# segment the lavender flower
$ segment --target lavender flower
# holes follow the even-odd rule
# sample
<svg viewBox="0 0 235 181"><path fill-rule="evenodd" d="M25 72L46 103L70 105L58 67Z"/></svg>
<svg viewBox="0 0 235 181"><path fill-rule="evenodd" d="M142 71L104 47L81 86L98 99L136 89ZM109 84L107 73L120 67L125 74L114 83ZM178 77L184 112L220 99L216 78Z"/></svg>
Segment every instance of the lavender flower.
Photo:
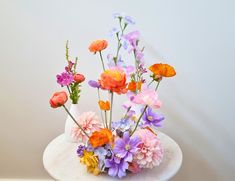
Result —
<svg viewBox="0 0 235 181"><path fill-rule="evenodd" d="M77 154L79 157L83 157L84 153L85 147L84 145L79 145L77 150Z"/></svg>
<svg viewBox="0 0 235 181"><path fill-rule="evenodd" d="M117 121L112 123L112 128L114 129L118 129L124 132L125 131L129 130L133 124L134 122L127 119L123 119L119 121Z"/></svg>
<svg viewBox="0 0 235 181"><path fill-rule="evenodd" d="M117 61L117 64L115 64L113 55L112 54L108 54L107 56L108 62L108 66L109 68L117 66L122 68L124 66L124 62L121 57L120 55Z"/></svg>
<svg viewBox="0 0 235 181"><path fill-rule="evenodd" d="M92 80L91 79L88 83L91 87L96 88L100 88L100 86L99 82Z"/></svg>
<svg viewBox="0 0 235 181"><path fill-rule="evenodd" d="M119 157L114 156L110 159L106 159L105 162L105 167L108 168L108 175L109 175L113 177L119 176L117 177L121 178L123 177L126 176L126 170L127 170L129 165L127 161L127 160L119 158Z"/></svg>
<svg viewBox="0 0 235 181"><path fill-rule="evenodd" d="M159 127L163 126L161 124L164 119L164 116L158 114L154 112L153 112L152 108L149 107L144 114L142 119L143 119L142 127L143 125L143 127L152 126Z"/></svg>
<svg viewBox="0 0 235 181"><path fill-rule="evenodd" d="M140 138L138 136L130 137L129 132L125 132L123 135L123 138L118 139L115 143L115 145L113 151L115 155L121 158L125 158L126 161L131 162L133 159L133 154L135 154L138 150L138 146L141 142Z"/></svg>
<svg viewBox="0 0 235 181"><path fill-rule="evenodd" d="M99 147L94 150L95 155L97 155L100 161L104 161L107 154L108 154L108 150L107 150L103 147Z"/></svg>
<svg viewBox="0 0 235 181"><path fill-rule="evenodd" d="M63 73L60 74L62 75L58 75L56 76L57 80L57 83L61 85L62 86L66 86L70 85L73 81L74 80L73 75L67 72L63 72Z"/></svg>
<svg viewBox="0 0 235 181"><path fill-rule="evenodd" d="M125 23L129 24L133 24L131 25L135 24L135 22L130 16L126 16L124 17Z"/></svg>
<svg viewBox="0 0 235 181"><path fill-rule="evenodd" d="M125 35L123 35L123 38L128 41L128 42L132 47L132 49L135 49L137 45L137 42L139 39L140 34L139 31L133 31Z"/></svg>
<svg viewBox="0 0 235 181"><path fill-rule="evenodd" d="M116 28L114 26L110 31L110 33L109 33L111 37L112 37L118 33L120 31Z"/></svg>

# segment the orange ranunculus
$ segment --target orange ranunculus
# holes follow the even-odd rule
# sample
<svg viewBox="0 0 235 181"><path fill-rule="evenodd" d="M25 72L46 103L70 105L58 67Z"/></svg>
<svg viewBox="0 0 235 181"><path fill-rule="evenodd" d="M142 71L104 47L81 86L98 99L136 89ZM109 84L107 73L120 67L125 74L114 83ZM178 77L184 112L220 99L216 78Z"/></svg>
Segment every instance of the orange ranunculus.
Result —
<svg viewBox="0 0 235 181"><path fill-rule="evenodd" d="M100 84L102 89L109 90L118 94L126 93L127 89L126 88L126 75L120 68L114 67L110 69L105 71L101 74L101 77L99 81Z"/></svg>
<svg viewBox="0 0 235 181"><path fill-rule="evenodd" d="M176 73L173 67L167 64L164 64L161 63L157 64L153 64L153 65L149 67L149 70L153 72L154 76L167 77L172 77L176 75Z"/></svg>
<svg viewBox="0 0 235 181"><path fill-rule="evenodd" d="M110 105L109 101L105 101L107 102L100 100L98 103L101 110L106 110L104 111L110 110Z"/></svg>
<svg viewBox="0 0 235 181"><path fill-rule="evenodd" d="M104 50L108 45L108 42L105 40L97 40L93 42L92 42L89 47L90 52L96 53L96 52Z"/></svg>
<svg viewBox="0 0 235 181"><path fill-rule="evenodd" d="M56 108L62 106L67 102L68 98L67 93L64 91L60 91L62 92L58 92L54 93L52 97L49 102L50 102L50 104L52 108Z"/></svg>
<svg viewBox="0 0 235 181"><path fill-rule="evenodd" d="M138 82L132 81L128 84L128 90L133 91L141 90L142 84L142 82Z"/></svg>
<svg viewBox="0 0 235 181"><path fill-rule="evenodd" d="M101 129L100 131L96 131L91 135L89 139L90 143L94 149L95 148L105 145L103 144L112 143L113 139L113 137L112 133L109 129L105 128Z"/></svg>

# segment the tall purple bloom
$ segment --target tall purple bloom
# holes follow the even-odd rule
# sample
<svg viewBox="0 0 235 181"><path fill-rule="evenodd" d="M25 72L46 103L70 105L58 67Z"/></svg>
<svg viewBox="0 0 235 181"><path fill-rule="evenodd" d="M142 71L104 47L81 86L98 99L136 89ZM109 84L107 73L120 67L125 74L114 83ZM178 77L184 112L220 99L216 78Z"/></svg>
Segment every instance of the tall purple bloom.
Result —
<svg viewBox="0 0 235 181"><path fill-rule="evenodd" d="M56 76L57 80L57 83L61 85L62 86L66 86L70 85L73 81L74 80L73 75L67 72L63 72L63 73L60 74L62 75L58 75Z"/></svg>
<svg viewBox="0 0 235 181"><path fill-rule="evenodd" d="M105 167L108 168L109 168L108 171L108 175L109 175L113 177L118 176L120 178L124 177L125 175L126 177L126 170L127 170L129 165L127 161L126 159L125 161L125 159L114 156L110 159L106 159L105 162Z"/></svg>
<svg viewBox="0 0 235 181"><path fill-rule="evenodd" d="M144 114L142 120L143 118L143 122L142 126L144 127L151 126L159 127L163 126L161 124L164 119L164 116L158 114L153 111L152 108L149 107Z"/></svg>
<svg viewBox="0 0 235 181"><path fill-rule="evenodd" d="M137 45L137 41L139 40L140 35L139 31L133 31L125 35L123 35L123 38L128 41L128 43L133 47L131 48L135 49Z"/></svg>
<svg viewBox="0 0 235 181"><path fill-rule="evenodd" d="M123 134L123 138L118 139L115 143L114 149L113 151L116 156L121 158L125 158L126 161L131 162L133 159L133 154L135 154L138 150L138 146L141 142L140 138L138 136L130 137L129 133L128 131Z"/></svg>

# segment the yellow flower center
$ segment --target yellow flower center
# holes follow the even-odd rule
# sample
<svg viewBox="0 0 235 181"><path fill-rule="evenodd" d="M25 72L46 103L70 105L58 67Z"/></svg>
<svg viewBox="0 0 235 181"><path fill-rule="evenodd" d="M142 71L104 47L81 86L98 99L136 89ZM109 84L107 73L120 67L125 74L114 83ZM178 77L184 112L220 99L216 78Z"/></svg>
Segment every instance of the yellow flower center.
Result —
<svg viewBox="0 0 235 181"><path fill-rule="evenodd" d="M130 145L129 144L125 145L126 152L127 151L130 149Z"/></svg>
<svg viewBox="0 0 235 181"><path fill-rule="evenodd" d="M149 116L147 117L149 121L152 121L153 119L153 117L151 116Z"/></svg>

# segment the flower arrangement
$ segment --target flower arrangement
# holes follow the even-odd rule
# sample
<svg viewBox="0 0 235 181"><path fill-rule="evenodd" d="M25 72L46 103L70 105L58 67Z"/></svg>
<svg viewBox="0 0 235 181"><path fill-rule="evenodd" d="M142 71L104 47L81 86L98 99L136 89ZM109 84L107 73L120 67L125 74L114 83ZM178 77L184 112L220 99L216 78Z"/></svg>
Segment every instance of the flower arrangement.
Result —
<svg viewBox="0 0 235 181"><path fill-rule="evenodd" d="M157 91L160 83L164 78L176 76L174 68L168 64L158 63L152 65L147 69L145 68L144 53L144 47L140 47L140 35L139 31L126 32L128 27L136 23L130 17L123 14L115 13L114 18L118 20L119 28L112 28L111 35L116 37L117 41L117 49L114 55L108 53L107 58L103 58L103 52L108 46L107 40L97 40L91 43L89 47L89 51L99 55L102 67L102 72L97 80L91 80L88 82L89 86L97 90L98 94L98 105L102 116L98 117L95 112L84 112L76 120L69 112L65 105L68 99L68 94L64 91L54 93L50 101L51 108L63 107L75 124L70 134L77 140L78 144L77 154L82 164L86 165L87 171L95 175L106 172L109 176L123 178L128 172L137 173L143 169L156 167L162 162L164 151L155 129L162 126L164 116L155 111L161 107L161 102L158 98ZM66 86L72 103L77 103L79 99L81 90L80 89L81 84L85 79L84 75L76 73L77 57L74 62L70 60L68 53L68 42L66 45L66 53L67 65L64 72L57 76L57 81L62 87ZM112 118L113 105L115 96L119 96L123 94L127 96L127 101L122 105L125 112L118 121ZM133 54L133 65L126 62L121 55L122 51L127 51L130 55ZM101 91L107 92L110 97L106 99L101 99ZM148 82L144 77L148 75L152 81Z"/></svg>

